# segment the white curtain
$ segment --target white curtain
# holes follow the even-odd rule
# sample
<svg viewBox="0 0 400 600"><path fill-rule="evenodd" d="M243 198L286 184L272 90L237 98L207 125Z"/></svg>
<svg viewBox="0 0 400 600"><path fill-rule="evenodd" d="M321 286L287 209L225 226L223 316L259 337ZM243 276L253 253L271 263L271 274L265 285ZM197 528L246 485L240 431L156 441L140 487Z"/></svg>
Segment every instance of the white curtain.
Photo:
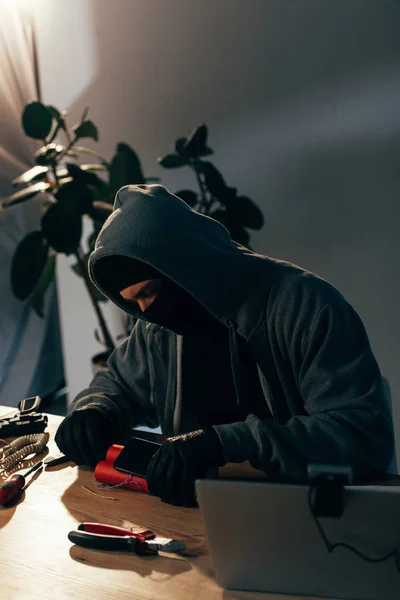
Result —
<svg viewBox="0 0 400 600"><path fill-rule="evenodd" d="M63 368L58 320L57 297L55 284L48 292L45 307L45 318L41 319L33 311L28 303L19 301L13 296L10 286L10 269L12 256L19 241L29 232L38 227L41 215L40 202L39 198L0 211L0 405L16 406L21 398L36 394L44 396L54 391L63 378ZM27 139L21 127L21 117L24 105L31 99L40 99L38 72L36 61L34 31L29 15L23 9L23 5L13 0L0 0L1 15L0 20L0 200L13 192L11 180L33 165L33 153L36 147L34 142Z"/></svg>

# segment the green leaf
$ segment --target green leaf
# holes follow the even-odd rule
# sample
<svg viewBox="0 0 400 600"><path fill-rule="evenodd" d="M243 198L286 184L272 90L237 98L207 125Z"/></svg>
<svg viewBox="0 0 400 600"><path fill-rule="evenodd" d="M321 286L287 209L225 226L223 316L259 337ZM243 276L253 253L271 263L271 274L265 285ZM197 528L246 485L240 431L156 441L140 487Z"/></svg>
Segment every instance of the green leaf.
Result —
<svg viewBox="0 0 400 600"><path fill-rule="evenodd" d="M108 203L100 201L94 201L88 213L91 218L95 221L100 223L104 223L109 216L110 216L113 211L113 206Z"/></svg>
<svg viewBox="0 0 400 600"><path fill-rule="evenodd" d="M45 139L51 131L53 118L47 107L41 103L31 101L25 107L22 117L22 124L26 135L34 139Z"/></svg>
<svg viewBox="0 0 400 600"><path fill-rule="evenodd" d="M173 148L175 152L183 156L187 157L191 156L186 147L187 139L188 138L182 137L176 140ZM205 145L198 153L196 156L201 157L210 155L214 153L212 149L209 146Z"/></svg>
<svg viewBox="0 0 400 600"><path fill-rule="evenodd" d="M56 126L54 127L50 138L49 137L49 142L52 142L56 137L61 128L64 132L70 140L69 132L68 134L65 118L68 112L64 111L61 114L54 106L47 105L48 110L56 122Z"/></svg>
<svg viewBox="0 0 400 600"><path fill-rule="evenodd" d="M102 172L106 171L106 167L105 165L89 164L85 164L83 165L78 165L80 166L78 168L82 171L89 173ZM58 170L57 173L58 178L64 178L69 176L70 172L67 168L63 168ZM98 180L103 182L104 183L103 181L98 178ZM73 163L68 163L71 164Z"/></svg>
<svg viewBox="0 0 400 600"><path fill-rule="evenodd" d="M54 195L62 207L65 213L82 215L88 213L92 205L93 199L93 195L90 189L85 185L75 180L73 180L63 184Z"/></svg>
<svg viewBox="0 0 400 600"><path fill-rule="evenodd" d="M229 206L236 200L237 196L237 189L233 187L225 186L225 188L221 187L218 196L218 201L227 207Z"/></svg>
<svg viewBox="0 0 400 600"><path fill-rule="evenodd" d="M57 202L46 211L41 220L43 234L52 248L57 251L68 255L76 252L79 245L82 232L82 220L80 215L76 213L70 213L66 212L60 202Z"/></svg>
<svg viewBox="0 0 400 600"><path fill-rule="evenodd" d="M183 189L176 192L175 191L175 195L182 199L185 202L191 207L193 207L197 204L198 200L198 195L194 192L190 190Z"/></svg>
<svg viewBox="0 0 400 600"><path fill-rule="evenodd" d="M49 198L45 200L41 203L41 208L43 213L55 203L55 201Z"/></svg>
<svg viewBox="0 0 400 600"><path fill-rule="evenodd" d="M106 165L102 164L82 164L84 165L79 165L82 170L88 172L96 172L98 171L103 172L107 170L107 169Z"/></svg>
<svg viewBox="0 0 400 600"><path fill-rule="evenodd" d="M249 241L250 243L250 235L248 231L244 228L243 227L239 227L230 230L231 238L236 242L248 248L250 248Z"/></svg>
<svg viewBox="0 0 400 600"><path fill-rule="evenodd" d="M58 121L61 119L61 114L59 110L54 107L50 105L45 106L52 116L54 118Z"/></svg>
<svg viewBox="0 0 400 600"><path fill-rule="evenodd" d="M200 168L205 178L205 183L208 189L212 196L219 198L225 194L227 186L222 175L214 165L209 162L205 161L200 164Z"/></svg>
<svg viewBox="0 0 400 600"><path fill-rule="evenodd" d="M110 185L112 193L114 194L123 186L131 184L141 184L145 183L145 180L139 158L135 151L129 146L123 143L119 143L117 146L117 151L113 158L109 167L110 179Z"/></svg>
<svg viewBox="0 0 400 600"><path fill-rule="evenodd" d="M232 217L227 210L217 209L210 214L210 216L224 225L228 230L231 236L232 240L249 248L250 235L245 228L240 225L235 219L232 219Z"/></svg>
<svg viewBox="0 0 400 600"><path fill-rule="evenodd" d="M48 172L48 167L42 166L35 166L30 169L12 181L12 185L16 185L25 184L40 180L45 179Z"/></svg>
<svg viewBox="0 0 400 600"><path fill-rule="evenodd" d="M79 166L73 163L67 163L67 170L69 174L77 183L86 185L90 185L94 186L101 187L103 183L97 176L96 174L89 171L83 169Z"/></svg>
<svg viewBox="0 0 400 600"><path fill-rule="evenodd" d="M203 150L199 153L199 157L203 157L208 156L214 154L214 152L209 146L205 146Z"/></svg>
<svg viewBox="0 0 400 600"><path fill-rule="evenodd" d="M84 120L79 124L74 127L72 131L77 139L84 138L91 138L98 141L98 129L91 120Z"/></svg>
<svg viewBox="0 0 400 600"><path fill-rule="evenodd" d="M64 150L64 146L52 143L42 147L37 151L36 151L34 155L36 164L39 165L51 165L55 164L60 155Z"/></svg>
<svg viewBox="0 0 400 600"><path fill-rule="evenodd" d="M12 259L11 270L11 287L14 294L19 300L24 300L31 294L38 282L41 276L46 263L48 252L48 245L40 231L33 231L23 238L17 247Z"/></svg>
<svg viewBox="0 0 400 600"><path fill-rule="evenodd" d="M56 120L59 125L62 129L66 130L66 127L65 118L68 112L64 111L61 113L54 107L50 105L47 105L47 109L55 120Z"/></svg>
<svg viewBox="0 0 400 600"><path fill-rule="evenodd" d="M261 211L255 203L246 196L238 196L233 202L228 204L227 207L232 219L235 219L238 225L252 229L258 230L262 228L264 224L264 217Z"/></svg>
<svg viewBox="0 0 400 600"><path fill-rule="evenodd" d="M190 163L189 159L185 157L178 154L169 154L165 156L157 159L159 164L163 167L169 169L177 168L182 166L189 165Z"/></svg>
<svg viewBox="0 0 400 600"><path fill-rule="evenodd" d="M181 137L176 139L173 149L174 149L176 153L186 157L188 157L187 153L186 152L185 145L187 138L183 137Z"/></svg>
<svg viewBox="0 0 400 600"><path fill-rule="evenodd" d="M108 203L112 206L114 201L114 196L111 192L110 186L105 182L101 180L101 186L98 185L94 186L88 185L88 187L91 191L93 196L93 201L100 201Z"/></svg>
<svg viewBox="0 0 400 600"><path fill-rule="evenodd" d="M72 182L73 180L73 178L71 177L60 177L62 178L58 178L58 184L59 188L60 188L66 184Z"/></svg>
<svg viewBox="0 0 400 600"><path fill-rule="evenodd" d="M224 209L219 209L219 208L211 212L209 216L218 221L228 228L226 224L227 220L228 220L227 215L227 211Z"/></svg>
<svg viewBox="0 0 400 600"><path fill-rule="evenodd" d="M27 188L21 190L12 195L6 200L2 202L3 208L7 208L13 205L23 202L32 198L38 194L46 191L50 189L51 185L46 182L39 182Z"/></svg>
<svg viewBox="0 0 400 600"><path fill-rule="evenodd" d="M104 166L104 168L108 168L108 162L94 150L87 148L83 146L74 146L74 150L79 153L84 154L95 157L96 158L100 160Z"/></svg>
<svg viewBox="0 0 400 600"><path fill-rule="evenodd" d="M54 279L55 274L56 260L56 254L51 254L47 259L47 261L41 276L37 284L34 289L30 298L30 303L33 308L38 316L43 318L44 314L43 307L45 294L49 286Z"/></svg>
<svg viewBox="0 0 400 600"><path fill-rule="evenodd" d="M204 124L200 125L191 132L184 144L183 149L186 155L195 158L199 157L205 148L208 134L207 126Z"/></svg>

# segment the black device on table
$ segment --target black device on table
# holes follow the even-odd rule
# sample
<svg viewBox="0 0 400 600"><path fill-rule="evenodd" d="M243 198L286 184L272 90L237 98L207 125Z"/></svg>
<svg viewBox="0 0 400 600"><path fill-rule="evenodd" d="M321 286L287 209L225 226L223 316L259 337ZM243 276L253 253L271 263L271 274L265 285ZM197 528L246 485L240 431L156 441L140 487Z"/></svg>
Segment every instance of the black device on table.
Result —
<svg viewBox="0 0 400 600"><path fill-rule="evenodd" d="M0 417L0 438L17 437L37 433L42 433L47 426L48 421L47 416L38 411L41 403L41 399L38 395L20 400L18 407L11 412Z"/></svg>
<svg viewBox="0 0 400 600"><path fill-rule="evenodd" d="M161 446L160 442L148 440L137 437L132 437L127 443L114 462L114 468L117 470L141 477L145 478L148 465L151 459Z"/></svg>

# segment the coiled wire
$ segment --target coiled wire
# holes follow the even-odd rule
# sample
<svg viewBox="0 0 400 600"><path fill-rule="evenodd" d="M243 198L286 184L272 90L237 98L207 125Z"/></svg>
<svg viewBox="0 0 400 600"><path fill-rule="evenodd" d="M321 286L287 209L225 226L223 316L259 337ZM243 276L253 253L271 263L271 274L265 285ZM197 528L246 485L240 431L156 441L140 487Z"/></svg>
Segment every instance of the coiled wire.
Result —
<svg viewBox="0 0 400 600"><path fill-rule="evenodd" d="M7 470L14 466L23 460L23 459L32 454L40 454L46 446L49 440L49 433L43 433L39 434L33 434L22 436L10 443L2 449L3 453L2 458L0 461L0 469Z"/></svg>

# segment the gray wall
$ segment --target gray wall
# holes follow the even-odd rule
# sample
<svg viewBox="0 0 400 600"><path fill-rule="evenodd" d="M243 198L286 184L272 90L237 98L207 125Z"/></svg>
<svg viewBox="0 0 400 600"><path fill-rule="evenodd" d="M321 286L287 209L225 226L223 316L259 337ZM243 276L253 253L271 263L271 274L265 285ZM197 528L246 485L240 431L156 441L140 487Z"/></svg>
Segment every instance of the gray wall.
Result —
<svg viewBox="0 0 400 600"><path fill-rule="evenodd" d="M400 112L400 3L394 0L205 0L188 2L184 0L71 0L67 3L53 0L52 24L63 23L63 44L56 42L51 54L43 50L49 43L49 29L42 28L41 48L48 75L43 77L48 100L70 108L71 118L78 118L84 106L90 105L92 118L100 127L101 140L96 147L108 157L120 139L131 143L141 155L147 175L158 175L172 191L185 186L196 186L191 172L183 170L168 172L157 167L156 158L170 149L172 141L202 121L208 123L215 161L231 184L258 202L266 216L266 228L253 236L253 246L260 252L297 263L321 275L337 286L362 316L380 365L391 384L396 426L400 420L399 318L400 290L398 271L399 186ZM71 387L78 390L84 383L71 370ZM54 71L54 55L58 61L62 77ZM63 298L71 294L70 283Z"/></svg>

